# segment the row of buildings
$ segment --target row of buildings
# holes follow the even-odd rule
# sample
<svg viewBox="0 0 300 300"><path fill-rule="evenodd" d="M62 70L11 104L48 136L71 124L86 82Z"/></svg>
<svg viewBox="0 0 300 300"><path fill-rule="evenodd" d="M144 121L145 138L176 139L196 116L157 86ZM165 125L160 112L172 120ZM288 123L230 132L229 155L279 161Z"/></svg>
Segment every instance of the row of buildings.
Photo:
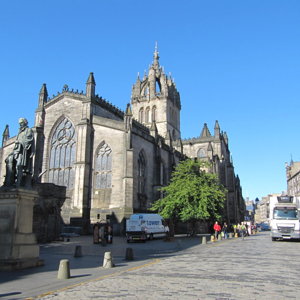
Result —
<svg viewBox="0 0 300 300"><path fill-rule="evenodd" d="M266 196L261 198L260 202L256 204L255 215L255 222L257 223L268 222L270 215L270 197L276 197L284 195L294 196L298 202L300 198L300 162L295 162L291 159L290 164L286 163L285 167L286 171L287 190L280 193L270 194ZM300 207L300 202L297 206Z"/></svg>
<svg viewBox="0 0 300 300"><path fill-rule="evenodd" d="M61 208L61 214L64 222L68 224L74 220L87 224L109 217L115 220L116 224L120 224L133 213L147 211L153 202L161 197L159 188L168 184L174 166L181 160L187 158L198 158L211 162L211 171L219 175L220 181L228 191L226 205L226 220L230 223L242 222L245 208L239 177L235 173L230 153L228 135L220 129L219 121L215 122L212 134L205 123L198 137L187 139L181 138L180 121L180 114L183 101L173 79L165 73L159 62L159 54L156 47L152 63L143 77L138 76L132 88L132 96L124 111L114 106L96 93L96 82L93 72L88 75L85 92L79 92L64 85L62 91L50 98L47 86L43 84L39 94L33 127L36 142L34 162L34 179L36 183L51 183L66 188L66 199ZM12 150L16 137L9 137L9 128L6 127L0 152L0 178L5 175L5 159Z"/></svg>

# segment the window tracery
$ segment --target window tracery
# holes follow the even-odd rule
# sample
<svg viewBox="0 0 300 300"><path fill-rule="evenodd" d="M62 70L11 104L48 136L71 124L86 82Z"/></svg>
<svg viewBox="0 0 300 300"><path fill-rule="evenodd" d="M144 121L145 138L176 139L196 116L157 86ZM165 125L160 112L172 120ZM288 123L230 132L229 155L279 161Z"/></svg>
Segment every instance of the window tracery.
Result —
<svg viewBox="0 0 300 300"><path fill-rule="evenodd" d="M98 152L95 161L95 188L98 189L111 188L112 180L112 151L109 145L105 143L103 143Z"/></svg>
<svg viewBox="0 0 300 300"><path fill-rule="evenodd" d="M76 141L75 133L75 129L72 123L65 117L57 126L51 139L50 147L49 168L49 174L48 181L55 184L65 186L69 189L72 189L74 185L74 170L73 165L75 161Z"/></svg>

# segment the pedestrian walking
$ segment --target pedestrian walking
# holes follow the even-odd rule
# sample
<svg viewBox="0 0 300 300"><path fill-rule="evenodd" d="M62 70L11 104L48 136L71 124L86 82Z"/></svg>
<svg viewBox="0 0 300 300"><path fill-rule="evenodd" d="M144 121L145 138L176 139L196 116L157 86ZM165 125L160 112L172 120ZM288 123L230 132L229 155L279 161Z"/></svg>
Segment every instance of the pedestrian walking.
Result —
<svg viewBox="0 0 300 300"><path fill-rule="evenodd" d="M246 233L246 227L244 223L242 223L240 227L241 234L243 241Z"/></svg>
<svg viewBox="0 0 300 300"><path fill-rule="evenodd" d="M215 238L215 240L218 240L218 237L221 231L221 227L218 223L217 221L216 221L213 228L215 233L214 232Z"/></svg>
<svg viewBox="0 0 300 300"><path fill-rule="evenodd" d="M228 237L228 227L226 222L225 221L222 228L223 236L224 234L224 239L227 239Z"/></svg>

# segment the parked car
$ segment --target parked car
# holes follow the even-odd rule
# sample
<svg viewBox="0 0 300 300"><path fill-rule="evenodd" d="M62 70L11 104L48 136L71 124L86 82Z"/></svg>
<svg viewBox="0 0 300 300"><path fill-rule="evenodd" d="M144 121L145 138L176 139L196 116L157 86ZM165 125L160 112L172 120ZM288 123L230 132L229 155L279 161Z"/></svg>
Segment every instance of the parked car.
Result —
<svg viewBox="0 0 300 300"><path fill-rule="evenodd" d="M62 233L61 231L60 237L64 238L75 237L79 237L81 233L81 228L79 227L70 226L66 226L62 228Z"/></svg>
<svg viewBox="0 0 300 300"><path fill-rule="evenodd" d="M269 224L265 223L259 223L261 224L257 224L257 230L260 231L270 231L270 227Z"/></svg>

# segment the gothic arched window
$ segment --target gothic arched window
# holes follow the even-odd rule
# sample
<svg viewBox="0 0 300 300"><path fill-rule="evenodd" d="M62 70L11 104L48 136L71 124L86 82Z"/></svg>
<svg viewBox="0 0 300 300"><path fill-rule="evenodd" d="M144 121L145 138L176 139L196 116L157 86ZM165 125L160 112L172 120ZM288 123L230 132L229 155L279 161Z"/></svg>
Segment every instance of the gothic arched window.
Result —
<svg viewBox="0 0 300 300"><path fill-rule="evenodd" d="M198 150L197 157L202 158L206 157L206 151L202 148L201 148Z"/></svg>
<svg viewBox="0 0 300 300"><path fill-rule="evenodd" d="M152 109L152 121L156 121L156 106L153 106Z"/></svg>
<svg viewBox="0 0 300 300"><path fill-rule="evenodd" d="M139 155L138 162L138 193L143 194L145 194L145 190L146 172L146 162L145 157L142 151L141 151Z"/></svg>
<svg viewBox="0 0 300 300"><path fill-rule="evenodd" d="M142 123L144 122L144 110L142 107L139 111L139 122Z"/></svg>
<svg viewBox="0 0 300 300"><path fill-rule="evenodd" d="M95 189L111 188L112 178L112 151L109 145L105 143L103 143L101 147L99 149L96 155L95 162Z"/></svg>
<svg viewBox="0 0 300 300"><path fill-rule="evenodd" d="M49 174L48 181L58 185L65 186L69 189L72 189L74 186L74 170L73 165L75 161L76 142L75 133L75 129L72 123L65 117L57 126L51 139L50 147L49 164Z"/></svg>
<svg viewBox="0 0 300 300"><path fill-rule="evenodd" d="M147 107L145 113L145 122L148 123L151 121L150 118L150 107Z"/></svg>

